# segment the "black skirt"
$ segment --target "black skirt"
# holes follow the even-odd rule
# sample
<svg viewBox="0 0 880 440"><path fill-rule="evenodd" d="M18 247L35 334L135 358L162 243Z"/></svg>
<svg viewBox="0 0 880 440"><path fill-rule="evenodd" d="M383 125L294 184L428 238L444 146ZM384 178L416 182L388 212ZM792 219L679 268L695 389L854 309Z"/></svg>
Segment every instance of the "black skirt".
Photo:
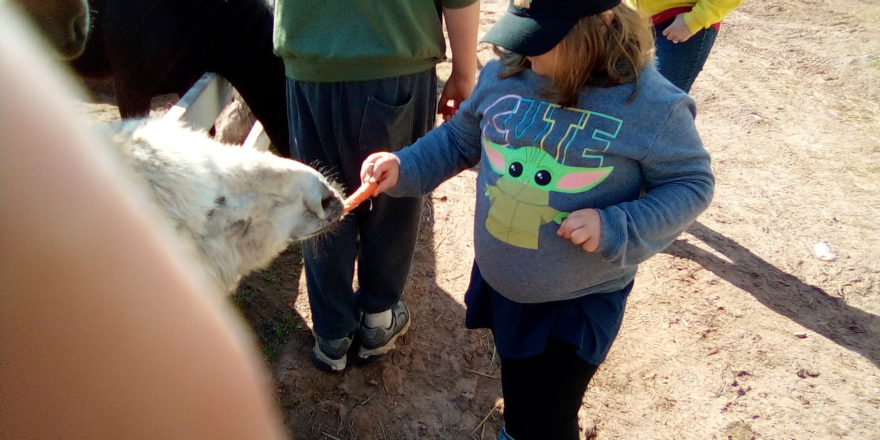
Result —
<svg viewBox="0 0 880 440"><path fill-rule="evenodd" d="M482 277L476 263L474 263L469 287L465 294L466 312L466 327L470 329L487 328L492 330L497 350L502 357L510 359L521 359L535 356L543 352L550 337L555 337L578 348L578 355L588 363L599 365L605 358L620 328L627 298L633 286L633 281L621 290L605 293L595 293L568 300L539 303L519 303L506 298L489 285Z"/></svg>

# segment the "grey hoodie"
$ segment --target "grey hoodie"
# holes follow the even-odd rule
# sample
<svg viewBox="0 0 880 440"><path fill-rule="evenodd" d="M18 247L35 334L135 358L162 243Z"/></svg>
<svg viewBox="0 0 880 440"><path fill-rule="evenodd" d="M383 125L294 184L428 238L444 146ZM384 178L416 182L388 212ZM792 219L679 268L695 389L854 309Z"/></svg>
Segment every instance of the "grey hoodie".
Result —
<svg viewBox="0 0 880 440"><path fill-rule="evenodd" d="M476 88L451 120L435 129L411 146L396 153L401 162L400 180L388 194L395 196L427 194L445 180L483 161L477 177L474 232L476 261L485 280L507 298L525 304L569 299L592 293L613 291L624 287L634 278L638 264L668 246L710 203L714 182L709 157L694 126L695 108L693 100L662 77L652 65L640 72L638 82L607 88L584 88L576 107L563 108L541 99L536 92L546 85L546 79L528 70L507 79L497 78L502 66L495 60L483 69ZM599 249L591 254L555 233L569 212L587 208L597 208L601 218L601 237ZM627 102L637 84L635 100Z"/></svg>

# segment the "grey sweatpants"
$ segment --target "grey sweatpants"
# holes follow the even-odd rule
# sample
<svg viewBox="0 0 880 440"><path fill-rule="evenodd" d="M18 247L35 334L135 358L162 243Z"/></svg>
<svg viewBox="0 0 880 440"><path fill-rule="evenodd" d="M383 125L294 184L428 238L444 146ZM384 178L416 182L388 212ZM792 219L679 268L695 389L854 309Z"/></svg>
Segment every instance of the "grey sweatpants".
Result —
<svg viewBox="0 0 880 440"><path fill-rule="evenodd" d="M360 165L366 156L376 151L394 151L411 144L434 126L437 97L437 80L435 69L420 73L394 78L369 81L326 83L287 80L287 95L291 150L295 159L313 166L343 184L348 195L359 186ZM397 198L381 195L355 209L333 232L303 243L307 286L315 333L324 338L335 339L349 335L358 327L361 312L375 313L388 309L400 299L408 276L418 232L422 198ZM355 292L352 286L356 260L359 289Z"/></svg>

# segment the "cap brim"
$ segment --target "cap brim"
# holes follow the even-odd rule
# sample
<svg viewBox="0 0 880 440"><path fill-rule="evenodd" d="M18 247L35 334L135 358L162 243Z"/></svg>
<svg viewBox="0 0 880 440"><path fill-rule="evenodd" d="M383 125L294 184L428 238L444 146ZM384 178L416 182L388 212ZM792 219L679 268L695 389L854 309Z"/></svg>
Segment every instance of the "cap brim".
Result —
<svg viewBox="0 0 880 440"><path fill-rule="evenodd" d="M576 24L577 20L542 19L538 20L520 16L507 12L490 29L480 41L494 44L521 55L528 56L537 56L548 52L560 42Z"/></svg>

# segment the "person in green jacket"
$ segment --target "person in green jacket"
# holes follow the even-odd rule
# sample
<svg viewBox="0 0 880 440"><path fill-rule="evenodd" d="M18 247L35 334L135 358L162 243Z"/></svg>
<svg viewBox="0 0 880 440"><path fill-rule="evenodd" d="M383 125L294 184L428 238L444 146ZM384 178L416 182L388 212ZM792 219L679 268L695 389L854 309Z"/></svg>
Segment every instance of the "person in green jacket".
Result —
<svg viewBox="0 0 880 440"><path fill-rule="evenodd" d="M360 164L371 152L396 150L413 142L434 127L437 112L447 120L475 86L476 50L479 4L477 0L391 1L348 0L326 1L306 0L277 0L275 9L274 48L285 64L291 151L294 158L324 171L339 180L348 194L360 185ZM311 359L318 368L328 371L344 371L353 341L357 341L357 357L364 361L380 360L395 347L395 340L409 328L410 313L401 299L418 235L422 197L396 198L382 195L353 210L335 231L303 244L306 278L316 342ZM452 56L452 70L438 101L436 65L445 59L444 20ZM357 291L352 287L357 263Z"/></svg>

